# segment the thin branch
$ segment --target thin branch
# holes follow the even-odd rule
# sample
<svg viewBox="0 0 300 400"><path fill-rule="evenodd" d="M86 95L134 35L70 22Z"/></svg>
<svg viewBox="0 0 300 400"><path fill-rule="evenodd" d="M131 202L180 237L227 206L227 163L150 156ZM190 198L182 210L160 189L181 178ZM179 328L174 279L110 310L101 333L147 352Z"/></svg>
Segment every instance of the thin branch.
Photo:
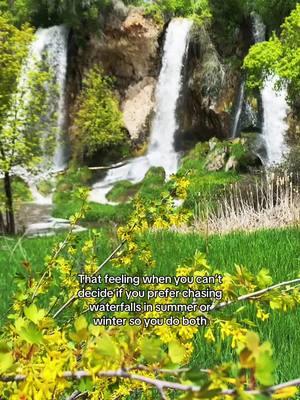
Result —
<svg viewBox="0 0 300 400"><path fill-rule="evenodd" d="M217 309L223 308L227 306L235 303L240 301L256 299L267 293L271 291L279 288L283 286L286 286L291 285L296 283L300 283L300 278L296 279L279 283L252 293L250 293L240 296L236 299L230 301L224 302L214 305L211 306L210 311Z"/></svg>
<svg viewBox="0 0 300 400"><path fill-rule="evenodd" d="M88 167L89 170L106 170L115 169L123 166L127 164L127 163L125 160L124 162L120 162L109 166L104 166L92 167Z"/></svg>
<svg viewBox="0 0 300 400"><path fill-rule="evenodd" d="M189 385L152 378L136 374L131 374L125 369L118 369L120 370L105 371L99 372L95 375L99 378L119 378L142 382L154 387L162 394L166 389L170 389L185 392L199 393L203 389L199 386L193 385ZM252 390L245 390L245 393L251 395L268 394L272 394L280 390L291 387L300 387L300 378L295 379L287 382L265 388ZM79 380L93 376L90 372L81 370L79 371L67 371L59 375L63 378L73 380ZM0 376L0 382L21 382L26 380L26 375L17 375L15 376ZM226 389L221 391L215 396L222 396L226 395L233 396L236 394L236 389Z"/></svg>
<svg viewBox="0 0 300 400"><path fill-rule="evenodd" d="M68 242L71 235L72 235L74 227L72 226L70 230L64 240L59 246L57 250L51 259L50 263L56 260L61 251L62 251ZM32 296L31 302L34 300L37 295L38 291L47 275L49 274L49 269L47 268L44 272L36 286L34 292Z"/></svg>
<svg viewBox="0 0 300 400"><path fill-rule="evenodd" d="M82 392L77 391L73 392L70 396L65 399L67 400L76 400L84 397L87 396L88 392Z"/></svg>
<svg viewBox="0 0 300 400"><path fill-rule="evenodd" d="M125 240L119 244L116 248L103 262L91 276L95 276L115 255L124 245L126 242L126 240ZM63 311L77 299L77 295L73 295L66 303L61 306L61 307L53 316L54 319L60 315Z"/></svg>
<svg viewBox="0 0 300 400"><path fill-rule="evenodd" d="M150 368L146 366L142 365L137 365L125 369L128 371L137 370L142 371L153 372L159 374L164 374L177 376L186 372L190 371L190 368L186 368L174 369L175 370L170 369ZM199 369L198 372L201 373L210 374L212 371L209 369Z"/></svg>

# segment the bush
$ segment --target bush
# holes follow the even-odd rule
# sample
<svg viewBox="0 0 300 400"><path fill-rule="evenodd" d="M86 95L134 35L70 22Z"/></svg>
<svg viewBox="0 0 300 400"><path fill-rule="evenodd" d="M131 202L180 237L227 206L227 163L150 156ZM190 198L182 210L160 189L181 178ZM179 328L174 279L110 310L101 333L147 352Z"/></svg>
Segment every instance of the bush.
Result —
<svg viewBox="0 0 300 400"><path fill-rule="evenodd" d="M120 111L118 101L114 95L112 88L112 78L103 75L103 70L97 65L87 73L83 81L83 88L77 101L77 109L74 119L74 133L76 141L76 151L85 154L89 157L102 150L108 151L113 150L121 154L128 145L128 139L124 125L122 112Z"/></svg>

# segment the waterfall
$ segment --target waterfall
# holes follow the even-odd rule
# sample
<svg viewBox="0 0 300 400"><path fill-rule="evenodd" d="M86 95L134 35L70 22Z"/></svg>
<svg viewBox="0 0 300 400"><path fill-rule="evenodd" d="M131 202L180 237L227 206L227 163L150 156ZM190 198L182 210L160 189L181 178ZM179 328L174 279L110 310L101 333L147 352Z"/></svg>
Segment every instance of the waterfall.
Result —
<svg viewBox="0 0 300 400"><path fill-rule="evenodd" d="M119 168L111 169L103 180L94 185L90 196L90 200L103 203L107 202L106 195L118 180L129 180L134 183L141 180L150 167L155 166L160 166L164 168L167 176L177 171L179 159L174 147L174 136L178 127L176 119L176 113L177 103L182 87L182 71L188 44L189 33L192 25L192 20L180 18L175 18L170 23L167 29L163 52L162 66L159 77L156 90L155 114L151 129L149 147L147 155L130 160L127 164Z"/></svg>
<svg viewBox="0 0 300 400"><path fill-rule="evenodd" d="M66 164L66 158L64 144L64 134L66 110L65 101L65 93L67 62L67 49L68 29L62 25L60 26L54 26L50 28L42 29L38 29L31 45L27 59L23 67L17 91L19 94L25 93L25 99L30 96L30 87L28 87L28 83L31 73L39 70L39 64L43 61L50 67L53 74L53 81L58 89L54 96L45 99L45 105L49 111L49 116L53 110L56 115L55 127L56 135L56 144L55 153L51 162L51 169L55 171L63 169ZM43 135L47 135L48 132L42 132ZM52 124L49 129L53 129ZM47 169L50 167L47 164Z"/></svg>
<svg viewBox="0 0 300 400"><path fill-rule="evenodd" d="M261 92L263 109L263 135L265 143L267 156L266 163L270 165L280 163L282 160L283 155L286 149L284 141L284 135L288 128L286 120L288 111L288 106L286 101L287 95L286 87L276 92L274 89L275 84L277 80L277 76L272 76L266 82ZM253 35L256 43L264 41L266 34L266 28L259 16L254 13L252 14L253 28Z"/></svg>
<svg viewBox="0 0 300 400"><path fill-rule="evenodd" d="M65 120L66 116L65 92L67 63L67 48L68 30L64 25L42 29L38 29L29 54L29 67L26 68L29 74L31 68L35 68L36 62L46 58L46 62L51 68L54 74L55 82L58 89L58 95L56 99L49 99L56 103L50 105L55 108L57 116L56 127L57 127L56 140L56 148L52 163L52 169L55 171L64 169L66 165L66 153L64 139Z"/></svg>
<svg viewBox="0 0 300 400"><path fill-rule="evenodd" d="M152 127L148 158L151 165L164 167L167 175L169 175L176 172L178 167L178 155L174 149L174 135L178 127L176 119L176 107L182 84L182 70L188 43L188 36L192 25L192 21L187 19L173 19L169 25L164 46L164 53L162 63L162 67L159 78L156 94L156 112Z"/></svg>
<svg viewBox="0 0 300 400"><path fill-rule="evenodd" d="M234 138L236 138L238 133L238 129L240 124L240 120L242 112L244 100L245 90L245 80L243 79L240 85L238 97L237 102L237 106L235 115L234 122L232 129L231 137Z"/></svg>
<svg viewBox="0 0 300 400"><path fill-rule="evenodd" d="M45 197L39 193L36 186L38 181L51 178L49 172L55 172L64 169L67 161L66 148L66 144L64 138L64 132L66 120L65 90L66 82L67 60L67 52L68 30L64 25L42 29L38 29L31 45L27 59L23 67L17 91L20 94L25 93L25 98L30 96L28 85L29 78L31 73L38 70L41 61L45 62L51 69L54 75L54 82L57 87L57 92L53 98L45 99L45 104L50 114L53 110L56 115L55 127L56 135L56 142L55 151L52 159L50 161L46 155L40 166L41 172L35 177L23 168L17 167L13 168L13 174L21 176L28 185L32 193L34 202L38 204L51 204L51 196ZM42 134L47 136L48 132L42 132ZM53 123L48 129L53 129Z"/></svg>

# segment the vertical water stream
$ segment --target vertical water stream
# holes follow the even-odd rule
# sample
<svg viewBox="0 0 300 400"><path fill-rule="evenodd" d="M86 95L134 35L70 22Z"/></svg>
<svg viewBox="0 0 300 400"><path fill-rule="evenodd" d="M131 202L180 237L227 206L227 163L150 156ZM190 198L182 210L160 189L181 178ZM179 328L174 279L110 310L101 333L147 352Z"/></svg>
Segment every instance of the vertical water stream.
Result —
<svg viewBox="0 0 300 400"><path fill-rule="evenodd" d="M270 165L280 163L282 160L286 147L284 141L284 135L288 128L286 120L288 111L288 105L286 100L287 96L287 91L284 87L279 91L275 91L274 88L277 78L276 76L272 76L267 81L261 92L263 109L263 134L267 156L266 163ZM256 43L264 41L266 36L266 28L261 19L258 15L253 14L253 33Z"/></svg>
<svg viewBox="0 0 300 400"><path fill-rule="evenodd" d="M96 183L91 191L90 200L102 203L107 202L106 195L116 182L122 180L129 180L134 183L140 181L151 166L160 166L164 168L167 176L175 172L178 167L178 155L175 150L174 145L174 136L177 129L176 112L176 108L182 85L182 71L185 60L185 56L189 41L189 32L192 25L192 20L180 18L175 18L170 23L167 29L163 52L162 67L160 73L156 91L156 99L155 114L151 129L149 147L148 152L145 156L136 158L131 160L124 166L110 170L105 178L101 181Z"/></svg>
<svg viewBox="0 0 300 400"><path fill-rule="evenodd" d="M38 70L41 61L45 62L50 68L53 75L53 80L58 89L54 97L45 99L45 104L49 109L49 114L54 110L56 117L55 125L56 131L56 142L55 151L53 157L49 160L45 154L41 167L41 173L37 176L33 176L27 171L16 168L15 173L21 176L28 184L31 190L34 201L38 204L51 204L51 196L45 197L39 193L36 187L36 181L50 178L49 172L53 172L61 170L65 168L67 162L67 158L65 138L66 105L65 98L67 63L67 55L68 29L62 25L43 29L43 28L38 29L32 42L26 62L23 68L18 89L18 93L29 91L27 83L31 73ZM54 127L51 125L48 132L41 132L42 135L47 135Z"/></svg>

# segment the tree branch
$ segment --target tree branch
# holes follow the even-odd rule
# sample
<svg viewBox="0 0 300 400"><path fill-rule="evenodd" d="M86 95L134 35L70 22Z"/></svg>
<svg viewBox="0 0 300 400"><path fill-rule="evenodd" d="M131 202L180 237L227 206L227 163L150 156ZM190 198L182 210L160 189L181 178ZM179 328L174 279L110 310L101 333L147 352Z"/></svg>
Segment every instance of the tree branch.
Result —
<svg viewBox="0 0 300 400"><path fill-rule="evenodd" d="M119 244L116 248L103 262L91 276L93 276L97 275L100 270L112 259L119 250L123 247L126 242L126 240L125 240ZM66 308L74 302L77 298L74 294L66 303L61 306L61 307L53 316L54 319L60 315Z"/></svg>
<svg viewBox="0 0 300 400"><path fill-rule="evenodd" d="M279 288L283 286L286 286L291 285L296 283L300 283L300 278L299 278L292 280L283 282L276 284L264 289L262 289L258 291L250 293L240 296L236 299L230 301L224 302L217 304L211 306L210 311L217 309L223 308L227 306L235 303L240 301L256 299L267 293L271 291Z"/></svg>
<svg viewBox="0 0 300 400"><path fill-rule="evenodd" d="M119 378L142 382L154 387L158 390L160 394L165 396L164 392L166 389L170 389L185 392L199 393L203 390L200 386L192 385L187 385L175 382L147 377L141 375L129 373L126 369L118 369L120 370L105 371L99 372L95 375L99 378ZM260 389L250 390L245 390L245 393L250 395L271 394L283 389L291 387L300 387L300 378L295 379L287 382ZM63 378L73 380L79 380L93 376L90 372L81 370L76 372L67 371L60 375ZM21 382L26 380L26 375L17 375L15 376L0 376L0 382ZM221 391L215 396L234 396L236 393L236 389L226 389Z"/></svg>

